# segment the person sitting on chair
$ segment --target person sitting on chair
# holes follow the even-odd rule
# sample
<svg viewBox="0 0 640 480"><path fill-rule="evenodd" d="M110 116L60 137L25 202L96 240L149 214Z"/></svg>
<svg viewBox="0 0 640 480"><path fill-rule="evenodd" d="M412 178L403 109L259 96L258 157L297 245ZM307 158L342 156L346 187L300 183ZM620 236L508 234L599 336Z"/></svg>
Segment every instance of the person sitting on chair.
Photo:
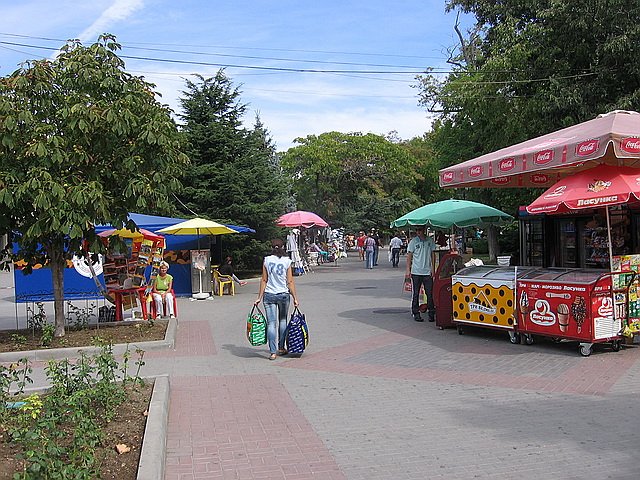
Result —
<svg viewBox="0 0 640 480"><path fill-rule="evenodd" d="M235 275L234 270L232 263L232 256L227 256L224 263L218 268L218 272L222 275L230 276L234 282L241 286L247 285L247 281L242 281Z"/></svg>
<svg viewBox="0 0 640 480"><path fill-rule="evenodd" d="M152 297L155 303L156 311L156 319L160 319L164 310L165 305L170 318L175 318L173 306L173 298L172 289L173 277L168 273L169 263L162 261L159 267L159 272L154 281L152 291Z"/></svg>

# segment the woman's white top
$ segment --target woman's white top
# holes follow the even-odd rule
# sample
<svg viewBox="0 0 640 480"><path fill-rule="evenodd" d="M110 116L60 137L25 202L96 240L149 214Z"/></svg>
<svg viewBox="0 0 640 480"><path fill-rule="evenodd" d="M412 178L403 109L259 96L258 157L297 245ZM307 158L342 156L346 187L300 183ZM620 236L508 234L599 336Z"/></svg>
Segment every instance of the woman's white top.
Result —
<svg viewBox="0 0 640 480"><path fill-rule="evenodd" d="M289 292L287 284L287 270L291 267L292 261L289 257L285 256L279 257L275 255L270 255L265 257L264 264L268 275L265 290L266 293L276 294Z"/></svg>

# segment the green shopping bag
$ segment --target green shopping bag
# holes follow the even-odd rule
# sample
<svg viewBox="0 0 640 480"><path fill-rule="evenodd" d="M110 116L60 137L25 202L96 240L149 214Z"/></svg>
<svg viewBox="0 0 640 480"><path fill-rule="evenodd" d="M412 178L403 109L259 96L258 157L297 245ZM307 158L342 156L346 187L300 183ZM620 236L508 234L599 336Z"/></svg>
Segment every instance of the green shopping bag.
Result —
<svg viewBox="0 0 640 480"><path fill-rule="evenodd" d="M267 323L264 315L257 305L254 305L247 318L246 332L247 338L252 346L257 346L267 344L266 331L266 327Z"/></svg>

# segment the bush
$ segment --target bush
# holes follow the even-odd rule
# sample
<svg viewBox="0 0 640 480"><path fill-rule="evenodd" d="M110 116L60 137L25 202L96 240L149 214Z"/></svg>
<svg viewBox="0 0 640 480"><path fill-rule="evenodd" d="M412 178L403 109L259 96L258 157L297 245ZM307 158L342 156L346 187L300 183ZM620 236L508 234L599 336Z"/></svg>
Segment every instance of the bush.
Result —
<svg viewBox="0 0 640 480"><path fill-rule="evenodd" d="M474 254L488 254L488 242L486 238L481 238L479 239L475 239L472 241L470 245L473 249Z"/></svg>

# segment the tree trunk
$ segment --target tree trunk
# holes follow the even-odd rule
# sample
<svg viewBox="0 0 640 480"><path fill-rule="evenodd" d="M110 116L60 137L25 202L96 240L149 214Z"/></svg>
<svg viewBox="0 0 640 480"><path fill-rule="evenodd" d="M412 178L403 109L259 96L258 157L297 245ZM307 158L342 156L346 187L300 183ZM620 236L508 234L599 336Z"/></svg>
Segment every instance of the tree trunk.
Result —
<svg viewBox="0 0 640 480"><path fill-rule="evenodd" d="M55 337L63 337L65 333L64 302L64 270L66 267L66 261L64 254L63 240L53 242L49 249L50 261L50 266L52 274L52 280L54 299L55 333Z"/></svg>
<svg viewBox="0 0 640 480"><path fill-rule="evenodd" d="M489 262L497 262L497 257L499 253L498 242L498 229L493 225L488 227L487 237L488 243Z"/></svg>

